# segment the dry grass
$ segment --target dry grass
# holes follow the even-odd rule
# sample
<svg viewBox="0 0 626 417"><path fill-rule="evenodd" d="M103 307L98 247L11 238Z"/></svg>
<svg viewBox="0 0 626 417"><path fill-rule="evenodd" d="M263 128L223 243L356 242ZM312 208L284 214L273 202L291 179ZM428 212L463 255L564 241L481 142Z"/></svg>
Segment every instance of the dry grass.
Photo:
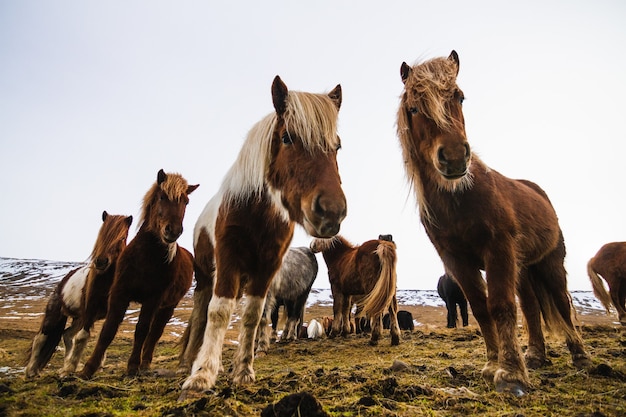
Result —
<svg viewBox="0 0 626 417"><path fill-rule="evenodd" d="M530 373L533 389L523 399L497 393L479 375L485 360L483 342L475 323L464 329L447 329L437 324L445 324L445 309L430 307L410 307L416 319L424 323L434 323L403 334L400 346L390 347L388 335L376 348L369 346L367 337L355 336L344 339L300 340L290 344L274 344L268 354L255 360L256 383L241 387L230 386L227 374L220 375L215 389L197 399L177 402L184 376L176 375L178 349L175 337L167 336L158 345L152 373L134 378L124 377L125 365L132 344L131 333L121 331L108 350L106 365L90 382L74 378L61 379L56 374L62 363L62 352L55 355L41 377L25 381L21 373L3 374L0 386L0 415L19 416L259 416L263 409L292 394L310 393L324 411L313 412L310 404L288 415L305 416L321 415L340 416L440 416L463 415L506 416L626 416L626 331L605 316L585 317L583 331L586 347L593 356L594 368L584 371L576 370L561 339L549 339L549 353L552 365ZM0 367L20 368L22 357L37 329L37 320L25 321L20 324L0 322ZM329 307L316 307L307 311L307 319L330 314ZM227 343L224 350L225 368L229 366L235 346ZM188 305L176 311L181 320L185 321ZM237 338L234 329L226 339ZM122 330L132 330L127 322ZM94 344L91 340L86 354Z"/></svg>

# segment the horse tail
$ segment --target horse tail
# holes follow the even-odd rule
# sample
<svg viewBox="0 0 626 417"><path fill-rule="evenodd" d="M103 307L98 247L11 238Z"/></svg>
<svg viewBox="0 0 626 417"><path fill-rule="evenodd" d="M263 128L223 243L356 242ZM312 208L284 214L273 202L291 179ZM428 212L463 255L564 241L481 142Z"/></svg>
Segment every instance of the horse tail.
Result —
<svg viewBox="0 0 626 417"><path fill-rule="evenodd" d="M397 258L396 253L396 247L393 242L385 241L380 241L375 252L379 259L381 267L379 276L374 287L371 292L364 297L361 302L363 306L362 314L370 315L368 317L376 317L383 314L390 304L396 292L396 284L397 280L396 269Z"/></svg>
<svg viewBox="0 0 626 417"><path fill-rule="evenodd" d="M594 294L603 305L605 308L608 314L610 314L610 309L612 302L610 297L600 277L593 267L593 262L595 258L592 258L587 264L587 270L592 286Z"/></svg>
<svg viewBox="0 0 626 417"><path fill-rule="evenodd" d="M62 337L67 321L67 317L62 310L62 304L59 292L55 291L51 297L46 307L45 315L40 329L26 353L24 362L26 366L26 370L27 378L36 375L47 365L55 351Z"/></svg>

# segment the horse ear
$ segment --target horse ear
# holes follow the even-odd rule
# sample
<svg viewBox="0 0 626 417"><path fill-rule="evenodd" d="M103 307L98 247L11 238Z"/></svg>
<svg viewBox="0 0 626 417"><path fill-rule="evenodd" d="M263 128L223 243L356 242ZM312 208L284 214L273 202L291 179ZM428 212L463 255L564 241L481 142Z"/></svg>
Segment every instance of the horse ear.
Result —
<svg viewBox="0 0 626 417"><path fill-rule="evenodd" d="M277 114L281 115L285 113L287 107L288 89L287 87L278 75L274 79L272 85L271 92L272 90L272 96L273 104Z"/></svg>
<svg viewBox="0 0 626 417"><path fill-rule="evenodd" d="M450 60L454 62L456 66L457 71L457 75L458 75L460 64L459 58L457 52L454 50L452 50L448 58Z"/></svg>
<svg viewBox="0 0 626 417"><path fill-rule="evenodd" d="M133 217L134 216L130 215L125 218L125 221L129 227L131 226L133 219Z"/></svg>
<svg viewBox="0 0 626 417"><path fill-rule="evenodd" d="M406 81L408 78L412 70L410 66L405 62L403 62L401 66L400 73L403 84L407 82Z"/></svg>
<svg viewBox="0 0 626 417"><path fill-rule="evenodd" d="M195 184L197 185L189 185L187 189L187 195L191 194L191 193L199 187L199 184Z"/></svg>
<svg viewBox="0 0 626 417"><path fill-rule="evenodd" d="M342 102L342 89L340 84L338 84L328 95L335 104L338 110L340 109Z"/></svg>
<svg viewBox="0 0 626 417"><path fill-rule="evenodd" d="M106 217L107 219L108 214L106 210L104 212L103 210L102 217L102 221L105 221Z"/></svg>
<svg viewBox="0 0 626 417"><path fill-rule="evenodd" d="M166 179L167 175L164 171L163 169L160 169L157 175L157 184L162 184Z"/></svg>

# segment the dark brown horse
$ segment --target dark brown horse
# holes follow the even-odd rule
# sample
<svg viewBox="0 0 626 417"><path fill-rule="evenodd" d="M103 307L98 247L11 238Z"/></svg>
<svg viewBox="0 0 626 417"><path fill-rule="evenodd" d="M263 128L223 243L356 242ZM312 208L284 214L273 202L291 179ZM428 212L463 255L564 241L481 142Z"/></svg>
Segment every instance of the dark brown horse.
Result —
<svg viewBox="0 0 626 417"><path fill-rule="evenodd" d="M334 337L340 335L346 336L351 333L350 320L350 311L355 302L359 305L357 317L362 314L370 318L372 332L369 344L376 345L381 336L382 319L386 309L390 315L391 345L398 345L400 341L400 334L397 316L398 309L396 295L396 244L390 239L378 239L366 241L360 245L354 246L341 236L338 235L329 239L314 239L310 246L314 253L321 252L327 265L330 285L333 298L333 310L334 316L329 337Z"/></svg>
<svg viewBox="0 0 626 417"><path fill-rule="evenodd" d="M626 326L626 242L611 242L602 246L595 256L591 258L587 265L588 274L591 281L593 290L595 295L602 303L606 309L608 315L610 312L611 303L618 313L618 318L621 324ZM608 294L600 277L604 278L610 289Z"/></svg>
<svg viewBox="0 0 626 417"><path fill-rule="evenodd" d="M399 108L397 125L407 176L415 191L423 225L445 266L458 281L470 304L484 336L487 352L487 363L482 372L484 377L495 382L496 389L523 395L528 387L528 375L517 338L516 287L529 332L529 345L525 357L531 367L545 363L545 347L541 323L542 316L548 327L564 332L575 366L590 365L580 337L572 323L572 302L567 290L566 271L564 267L565 245L556 214L545 192L531 181L509 179L486 165L471 151L466 136L462 106L464 95L456 83L459 66L458 54L453 51L448 58L436 58L412 67L405 63L401 64L401 77L405 87ZM480 272L482 268L486 273L486 288Z"/></svg>
<svg viewBox="0 0 626 417"><path fill-rule="evenodd" d="M70 271L58 284L48 301L39 333L35 337L28 355L28 363L25 369L26 378L36 376L47 365L62 337L65 345L65 359L61 375L67 375L74 372L90 335L90 331L95 321L104 318L107 308L107 294L112 283L118 259L126 245L129 229L133 219L132 216L109 215L105 210L102 214L102 222L97 239L87 265ZM67 319L72 317L72 324L66 329Z"/></svg>
<svg viewBox="0 0 626 417"><path fill-rule="evenodd" d="M327 94L315 94L290 91L277 75L271 88L274 111L259 122L251 129L236 161L227 174L219 191L207 205L197 222L194 233L195 269L197 284L194 295L194 307L188 328L189 332L180 367L186 370L194 360L190 375L183 385L181 399L192 393L205 391L214 385L221 365L221 354L224 336L237 300L245 292L246 296L237 351L233 361L232 382L237 385L254 381L253 359L255 336L270 283L277 271L292 239L295 223L302 225L308 234L319 237L329 237L336 234L346 214L346 201L342 190L336 158L341 143L337 133L337 118L342 96L340 85Z"/></svg>
<svg viewBox="0 0 626 417"><path fill-rule="evenodd" d="M109 295L108 311L95 348L80 374L81 378L90 378L100 366L106 350L112 341L131 301L141 303L139 319L135 330L133 348L128 362L127 371L129 375L135 375L140 370L147 370L151 363L154 349L163 332L165 326L171 317L177 304L191 286L193 275L193 258L190 252L178 245L176 241L183 232L183 220L190 195L199 185L189 185L181 175L160 170L157 175L157 180L144 197L139 230L120 257Z"/></svg>

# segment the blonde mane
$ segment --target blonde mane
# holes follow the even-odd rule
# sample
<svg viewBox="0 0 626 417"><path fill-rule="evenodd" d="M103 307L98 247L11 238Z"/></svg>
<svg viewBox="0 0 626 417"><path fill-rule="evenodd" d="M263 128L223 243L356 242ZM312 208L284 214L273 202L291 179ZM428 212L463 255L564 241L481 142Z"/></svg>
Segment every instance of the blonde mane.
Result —
<svg viewBox="0 0 626 417"><path fill-rule="evenodd" d="M289 91L284 119L288 132L299 137L302 141L305 149L310 152L317 150L325 152L336 149L339 144L337 133L337 126L338 110L336 104L325 94L315 94L303 92ZM265 177L270 161L271 139L277 123L277 115L273 112L254 125L249 132L245 141L235 162L226 175L222 184L221 192L224 197L230 200L238 200L261 194L265 187Z"/></svg>
<svg viewBox="0 0 626 417"><path fill-rule="evenodd" d="M413 66L404 82L405 86L397 116L397 132L401 145L406 174L409 184L414 190L422 218L434 224L436 220L431 215L429 205L425 198L422 181L415 157L418 153L411 136L408 109L415 108L431 120L442 130L450 129L455 122L451 116L449 108L446 104L454 95L458 88L456 81L458 66L452 59L439 57ZM437 180L433 181L443 190L451 192L461 192L472 187L473 183L473 176L471 172L458 181L448 181L444 184ZM482 164L477 156L473 155L472 167L476 164Z"/></svg>
<svg viewBox="0 0 626 417"><path fill-rule="evenodd" d="M99 254L106 251L108 247L122 239L126 239L128 235L129 223L127 223L127 217L122 215L108 215L101 227L93 249L89 258L92 262L97 258Z"/></svg>
<svg viewBox="0 0 626 417"><path fill-rule="evenodd" d="M186 195L188 188L188 181L178 173L167 173L165 181L159 185L156 181L145 195L143 199L142 212L138 224L138 229L147 220L149 219L152 206L156 196L157 191L159 188L165 193L169 200L178 202L182 197Z"/></svg>
<svg viewBox="0 0 626 417"><path fill-rule="evenodd" d="M453 122L447 105L446 104L454 95L458 88L456 81L458 67L455 62L447 58L434 58L412 67L412 70L405 81L405 93L403 96L403 104L405 108L417 108L419 112L435 122L440 129L447 130Z"/></svg>

